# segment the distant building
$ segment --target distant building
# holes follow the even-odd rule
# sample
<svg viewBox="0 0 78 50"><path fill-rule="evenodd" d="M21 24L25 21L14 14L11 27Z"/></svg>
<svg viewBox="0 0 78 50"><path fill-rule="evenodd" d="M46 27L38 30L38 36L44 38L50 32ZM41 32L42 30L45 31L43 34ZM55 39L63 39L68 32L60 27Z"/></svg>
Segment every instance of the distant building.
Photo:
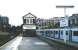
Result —
<svg viewBox="0 0 78 50"><path fill-rule="evenodd" d="M37 19L37 23L36 21L38 28L42 28L42 27L44 24L45 20L43 19L39 19L41 18Z"/></svg>
<svg viewBox="0 0 78 50"><path fill-rule="evenodd" d="M42 29L50 28L55 28L60 27L60 17L53 17L55 18L45 19L39 19L41 18L37 19L37 25L39 26L39 30L40 29L44 28Z"/></svg>
<svg viewBox="0 0 78 50"><path fill-rule="evenodd" d="M72 27L77 27L78 25L78 14L71 14L73 15L69 17L69 26Z"/></svg>
<svg viewBox="0 0 78 50"><path fill-rule="evenodd" d="M72 14L72 16L62 17L61 16L60 23L60 27L78 27L78 14Z"/></svg>
<svg viewBox="0 0 78 50"><path fill-rule="evenodd" d="M41 26L43 22L44 19L37 18L36 20L36 24L39 26Z"/></svg>
<svg viewBox="0 0 78 50"><path fill-rule="evenodd" d="M23 31L23 36L35 36L36 34L35 35L36 27L36 16L30 13L29 13L23 16L23 27L22 25Z"/></svg>
<svg viewBox="0 0 78 50"><path fill-rule="evenodd" d="M60 17L55 17L51 19L54 21L54 25L58 23L60 23Z"/></svg>
<svg viewBox="0 0 78 50"><path fill-rule="evenodd" d="M9 18L6 16L0 16L0 30L5 31L7 31L7 28L9 24Z"/></svg>

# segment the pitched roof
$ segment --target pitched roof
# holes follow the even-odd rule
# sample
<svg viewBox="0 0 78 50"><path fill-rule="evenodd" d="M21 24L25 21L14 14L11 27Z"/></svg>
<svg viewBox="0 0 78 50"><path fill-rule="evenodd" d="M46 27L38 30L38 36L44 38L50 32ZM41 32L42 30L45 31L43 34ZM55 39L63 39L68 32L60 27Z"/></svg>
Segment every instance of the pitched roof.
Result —
<svg viewBox="0 0 78 50"><path fill-rule="evenodd" d="M36 16L30 13L29 13L25 15L24 14L23 18L26 17L35 17L36 19Z"/></svg>

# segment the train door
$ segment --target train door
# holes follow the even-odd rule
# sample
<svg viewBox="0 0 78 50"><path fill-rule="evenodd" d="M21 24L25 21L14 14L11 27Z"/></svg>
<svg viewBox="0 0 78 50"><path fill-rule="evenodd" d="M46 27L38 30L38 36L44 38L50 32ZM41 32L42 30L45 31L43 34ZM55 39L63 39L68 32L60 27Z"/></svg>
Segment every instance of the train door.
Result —
<svg viewBox="0 0 78 50"><path fill-rule="evenodd" d="M72 30L69 30L69 41L72 41Z"/></svg>

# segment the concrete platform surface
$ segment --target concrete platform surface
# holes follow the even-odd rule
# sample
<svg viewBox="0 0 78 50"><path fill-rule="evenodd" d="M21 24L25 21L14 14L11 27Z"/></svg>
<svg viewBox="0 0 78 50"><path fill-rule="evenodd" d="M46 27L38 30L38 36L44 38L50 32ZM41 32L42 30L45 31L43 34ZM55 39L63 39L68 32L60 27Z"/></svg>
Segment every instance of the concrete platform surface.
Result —
<svg viewBox="0 0 78 50"><path fill-rule="evenodd" d="M16 37L16 38L12 40L0 47L0 50L54 50L54 48L53 48L46 43L42 41L36 37L25 37L20 36Z"/></svg>
<svg viewBox="0 0 78 50"><path fill-rule="evenodd" d="M46 43L42 41L35 37L23 37L23 38L19 46L18 45L18 50L55 50L53 48Z"/></svg>

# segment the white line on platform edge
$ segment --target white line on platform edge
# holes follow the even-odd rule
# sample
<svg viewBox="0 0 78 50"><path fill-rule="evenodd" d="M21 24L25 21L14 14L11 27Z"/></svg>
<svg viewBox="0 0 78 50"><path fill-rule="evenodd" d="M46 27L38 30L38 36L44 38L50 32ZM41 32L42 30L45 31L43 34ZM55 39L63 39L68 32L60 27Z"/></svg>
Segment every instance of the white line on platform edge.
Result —
<svg viewBox="0 0 78 50"><path fill-rule="evenodd" d="M17 37L15 41L12 41L14 42L8 45L8 46L5 47L4 46L2 50L18 50L18 47L22 39L22 36L18 36L20 37Z"/></svg>

